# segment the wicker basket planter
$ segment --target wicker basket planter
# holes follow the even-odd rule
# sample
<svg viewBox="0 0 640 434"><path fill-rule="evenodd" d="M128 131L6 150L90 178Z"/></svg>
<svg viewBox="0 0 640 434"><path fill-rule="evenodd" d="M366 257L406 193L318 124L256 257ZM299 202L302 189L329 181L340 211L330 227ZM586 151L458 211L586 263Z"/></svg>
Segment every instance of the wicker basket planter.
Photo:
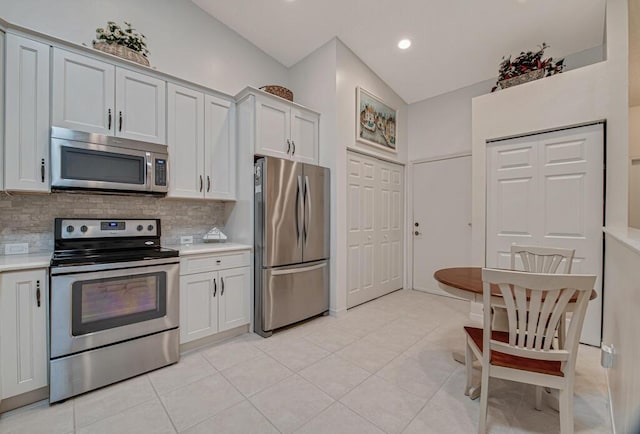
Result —
<svg viewBox="0 0 640 434"><path fill-rule="evenodd" d="M102 42L94 42L93 47L98 50L114 55L121 58L141 64L145 66L149 66L149 60L141 54L122 45L116 44L109 44Z"/></svg>
<svg viewBox="0 0 640 434"><path fill-rule="evenodd" d="M518 76L503 80L499 81L498 83L501 89L507 88L532 81L539 79L544 77L545 73L545 69L537 69Z"/></svg>
<svg viewBox="0 0 640 434"><path fill-rule="evenodd" d="M284 87L276 85L268 85L260 87L260 89L272 94L293 102L293 92L290 90Z"/></svg>

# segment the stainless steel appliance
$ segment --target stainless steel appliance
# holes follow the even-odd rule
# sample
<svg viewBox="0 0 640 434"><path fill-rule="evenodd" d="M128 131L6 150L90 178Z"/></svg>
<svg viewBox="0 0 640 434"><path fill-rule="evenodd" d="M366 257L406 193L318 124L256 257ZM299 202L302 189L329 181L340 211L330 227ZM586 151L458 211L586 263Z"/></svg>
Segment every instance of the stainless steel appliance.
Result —
<svg viewBox="0 0 640 434"><path fill-rule="evenodd" d="M329 265L330 243L329 239L330 175L327 168L270 157L259 157L255 163L255 290L254 331L265 337L271 336L273 330L328 311L329 307Z"/></svg>
<svg viewBox="0 0 640 434"><path fill-rule="evenodd" d="M166 145L155 144L97 134L93 134L56 127L52 127L51 146L52 172L52 189L65 190L88 190L106 192L129 192L163 195L168 191L168 154Z"/></svg>
<svg viewBox="0 0 640 434"><path fill-rule="evenodd" d="M179 361L179 260L177 251L159 246L161 231L159 219L66 219L56 218L55 223L55 247L50 270L50 402L54 402Z"/></svg>

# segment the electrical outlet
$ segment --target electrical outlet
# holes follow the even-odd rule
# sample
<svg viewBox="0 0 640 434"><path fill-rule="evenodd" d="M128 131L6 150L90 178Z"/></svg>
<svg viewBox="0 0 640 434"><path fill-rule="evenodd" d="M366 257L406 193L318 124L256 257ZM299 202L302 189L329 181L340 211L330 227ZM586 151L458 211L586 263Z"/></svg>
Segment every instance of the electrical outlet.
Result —
<svg viewBox="0 0 640 434"><path fill-rule="evenodd" d="M26 254L29 252L29 247L28 243L16 243L14 244L6 244L5 247L5 255L9 255Z"/></svg>
<svg viewBox="0 0 640 434"><path fill-rule="evenodd" d="M193 244L193 236L181 236L180 239L180 244L182 245L189 244Z"/></svg>

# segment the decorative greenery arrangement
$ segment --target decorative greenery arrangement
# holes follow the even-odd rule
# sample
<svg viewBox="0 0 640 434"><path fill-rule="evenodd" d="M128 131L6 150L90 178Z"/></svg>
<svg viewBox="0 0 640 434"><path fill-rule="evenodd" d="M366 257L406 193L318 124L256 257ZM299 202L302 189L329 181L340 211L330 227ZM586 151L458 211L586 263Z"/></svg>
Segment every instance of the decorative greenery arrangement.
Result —
<svg viewBox="0 0 640 434"><path fill-rule="evenodd" d="M544 41L537 52L530 51L526 52L522 52L515 59L511 60L511 55L502 58L502 61L499 66L499 76L496 85L492 90L493 93L496 89L501 89L509 86L503 86L505 81L531 72L540 70L540 74L538 78L549 76L562 72L564 68L564 59L561 59L554 63L553 58L542 59L544 52L549 46Z"/></svg>
<svg viewBox="0 0 640 434"><path fill-rule="evenodd" d="M135 30L129 22L123 22L127 27L123 29L119 25L112 21L108 21L106 28L96 28L96 39L92 42L103 42L109 44L115 44L124 46L134 51L139 53L146 58L151 53L147 48L145 35L137 32Z"/></svg>

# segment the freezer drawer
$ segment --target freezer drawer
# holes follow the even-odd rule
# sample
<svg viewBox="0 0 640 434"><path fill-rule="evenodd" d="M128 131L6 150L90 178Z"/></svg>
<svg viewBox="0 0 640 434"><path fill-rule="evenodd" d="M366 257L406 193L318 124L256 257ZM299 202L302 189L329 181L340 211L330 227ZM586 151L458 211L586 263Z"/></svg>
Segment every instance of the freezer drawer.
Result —
<svg viewBox="0 0 640 434"><path fill-rule="evenodd" d="M329 266L328 261L320 261L289 267L272 268L263 270L263 288L262 323L263 331L270 331L305 319L329 310Z"/></svg>

